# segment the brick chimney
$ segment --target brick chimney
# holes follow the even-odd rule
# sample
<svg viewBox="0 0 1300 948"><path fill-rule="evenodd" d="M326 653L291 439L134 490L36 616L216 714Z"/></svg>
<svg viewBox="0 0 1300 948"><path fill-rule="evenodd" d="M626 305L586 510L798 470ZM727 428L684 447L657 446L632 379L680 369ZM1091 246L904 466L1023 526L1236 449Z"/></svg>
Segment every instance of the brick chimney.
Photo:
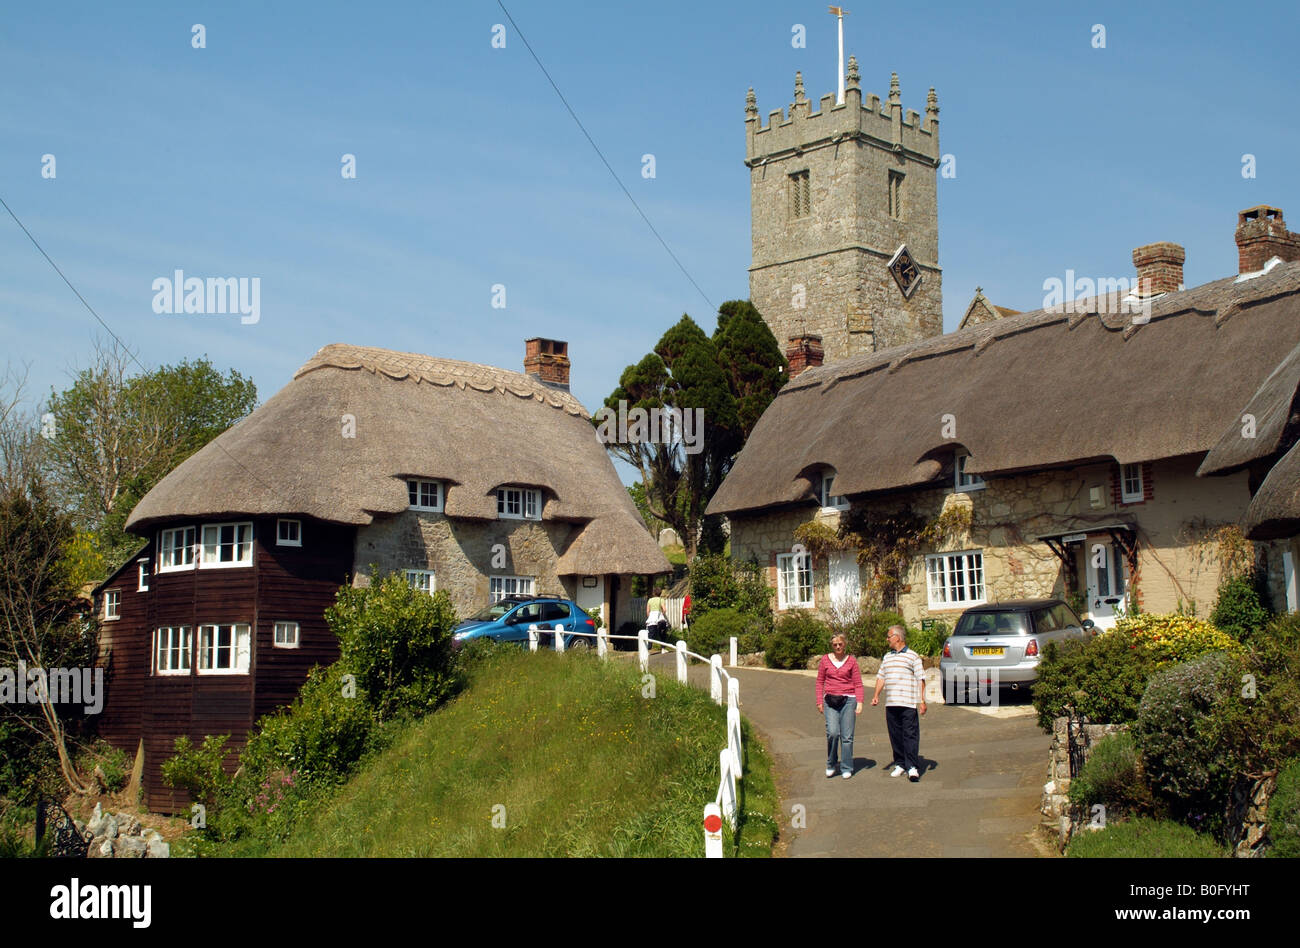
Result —
<svg viewBox="0 0 1300 948"><path fill-rule="evenodd" d="M824 357L824 350L822 344L822 336L813 334L789 337L789 344L786 351L786 355L789 365L789 376L792 380L807 369L822 366Z"/></svg>
<svg viewBox="0 0 1300 948"><path fill-rule="evenodd" d="M570 380L570 361L567 354L567 342L535 337L526 340L526 349L524 363L525 373L538 379L545 384L568 391Z"/></svg>
<svg viewBox="0 0 1300 948"><path fill-rule="evenodd" d="M1300 260L1300 236L1287 230L1281 209L1261 205L1239 212L1235 238L1239 253L1239 273L1247 273L1261 270L1270 258L1278 256L1285 262Z"/></svg>
<svg viewBox="0 0 1300 948"><path fill-rule="evenodd" d="M1186 253L1182 246L1171 242L1158 242L1135 248L1132 254L1133 262L1137 270L1137 296L1147 297L1169 292L1176 292L1183 289L1183 265Z"/></svg>

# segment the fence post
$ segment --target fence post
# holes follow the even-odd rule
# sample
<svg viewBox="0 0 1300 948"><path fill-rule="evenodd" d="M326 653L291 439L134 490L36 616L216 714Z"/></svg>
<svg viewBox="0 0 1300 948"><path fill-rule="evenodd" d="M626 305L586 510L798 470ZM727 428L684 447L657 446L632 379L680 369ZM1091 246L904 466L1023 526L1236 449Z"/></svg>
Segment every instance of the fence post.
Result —
<svg viewBox="0 0 1300 948"><path fill-rule="evenodd" d="M710 694L715 703L722 705L724 700L723 689L723 681L722 660L720 655L715 654L710 657Z"/></svg>
<svg viewBox="0 0 1300 948"><path fill-rule="evenodd" d="M602 626L597 632L597 653L600 658L607 658L608 646L607 630Z"/></svg>
<svg viewBox="0 0 1300 948"><path fill-rule="evenodd" d="M564 626L557 623L554 627L554 650L559 653L563 653L565 650L563 639Z"/></svg>
<svg viewBox="0 0 1300 948"><path fill-rule="evenodd" d="M676 644L677 672L678 681L683 684L687 684L687 659L686 655L687 645L683 640L678 640Z"/></svg>
<svg viewBox="0 0 1300 948"><path fill-rule="evenodd" d="M734 636L730 638L730 667L736 667L738 662L738 639Z"/></svg>
<svg viewBox="0 0 1300 948"><path fill-rule="evenodd" d="M740 700L739 701L740 685L739 680L735 677L731 677L728 683L728 702L729 706L739 708Z"/></svg>
<svg viewBox="0 0 1300 948"><path fill-rule="evenodd" d="M742 734L739 709L734 705L730 705L727 710L727 729L728 751L730 755L733 769L737 775L743 774L742 759Z"/></svg>
<svg viewBox="0 0 1300 948"><path fill-rule="evenodd" d="M703 822L705 839L705 858L724 858L723 843L721 830L722 824L722 818L721 811L717 803L712 802L705 805Z"/></svg>
<svg viewBox="0 0 1300 948"><path fill-rule="evenodd" d="M734 830L736 823L737 802L736 787L736 775L731 765L731 753L725 748L719 752L719 759L721 774L721 782L720 791L722 811Z"/></svg>
<svg viewBox="0 0 1300 948"><path fill-rule="evenodd" d="M538 652L538 639L537 626L533 624L528 627L529 648L531 652Z"/></svg>
<svg viewBox="0 0 1300 948"><path fill-rule="evenodd" d="M648 630L643 628L638 631L638 658L640 669L643 674L648 671L649 648L648 643Z"/></svg>

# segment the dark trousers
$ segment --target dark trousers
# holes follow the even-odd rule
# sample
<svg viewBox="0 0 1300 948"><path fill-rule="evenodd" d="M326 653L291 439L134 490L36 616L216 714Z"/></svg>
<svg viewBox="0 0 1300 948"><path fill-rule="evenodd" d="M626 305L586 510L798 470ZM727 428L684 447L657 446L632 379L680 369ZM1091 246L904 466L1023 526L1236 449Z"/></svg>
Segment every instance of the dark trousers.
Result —
<svg viewBox="0 0 1300 948"><path fill-rule="evenodd" d="M895 764L900 765L906 770L919 767L919 717L916 708L886 706L886 722Z"/></svg>

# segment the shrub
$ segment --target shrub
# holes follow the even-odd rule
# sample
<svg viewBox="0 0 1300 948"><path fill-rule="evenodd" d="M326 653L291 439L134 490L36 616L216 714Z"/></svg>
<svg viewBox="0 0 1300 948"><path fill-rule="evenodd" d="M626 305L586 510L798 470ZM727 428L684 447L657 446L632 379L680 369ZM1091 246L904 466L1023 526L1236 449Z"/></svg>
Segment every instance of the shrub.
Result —
<svg viewBox="0 0 1300 948"><path fill-rule="evenodd" d="M1270 856L1294 858L1300 857L1300 758L1294 758L1279 773L1275 790L1269 802L1268 811L1268 831L1272 846L1268 852Z"/></svg>
<svg viewBox="0 0 1300 948"><path fill-rule="evenodd" d="M951 634L951 627L939 620L935 620L928 631L924 628L907 631L907 643L909 647L920 655L932 657L939 656L946 640Z"/></svg>
<svg viewBox="0 0 1300 948"><path fill-rule="evenodd" d="M882 657L888 649L887 632L892 625L901 625L905 627L905 620L900 614L886 611L875 611L866 615L851 627L847 632L849 651L856 655ZM909 644L912 637L909 632Z"/></svg>
<svg viewBox="0 0 1300 948"><path fill-rule="evenodd" d="M1073 838L1066 850L1066 857L1085 858L1220 858L1226 855L1225 850L1212 840L1188 827L1175 822L1142 817L1136 819L1114 823L1101 830L1083 832Z"/></svg>
<svg viewBox="0 0 1300 948"><path fill-rule="evenodd" d="M730 607L723 607L706 613L688 627L686 638L689 649L706 657L715 653L726 656L729 652L730 639L733 635L738 638L738 650L741 654L760 651L763 647L764 636L769 632L770 622Z"/></svg>
<svg viewBox="0 0 1300 948"><path fill-rule="evenodd" d="M1261 601L1256 582L1253 576L1248 575L1227 578L1219 587L1217 601L1210 618L1214 626L1237 641L1247 642L1268 624L1270 616Z"/></svg>
<svg viewBox="0 0 1300 948"><path fill-rule="evenodd" d="M219 736L207 735L199 748L194 747L190 738L186 735L177 738L174 743L175 755L161 764L161 776L169 786L186 791L193 800L215 809L220 797L231 784L231 777L226 774L223 764L228 752L225 746L231 735L227 734Z"/></svg>
<svg viewBox="0 0 1300 948"><path fill-rule="evenodd" d="M426 714L452 694L456 686L451 638L458 619L445 591L432 596L411 587L401 575L390 572L368 587L341 586L334 605L325 611L325 619L340 641L340 667L355 676L358 689L364 691L378 721L400 713Z"/></svg>
<svg viewBox="0 0 1300 948"><path fill-rule="evenodd" d="M1211 715L1239 678L1240 663L1225 654L1210 654L1191 662L1166 668L1153 676L1144 694L1133 730L1154 793L1168 804L1174 817L1220 832L1234 785L1241 779L1240 759L1231 749L1216 745L1211 739Z"/></svg>
<svg viewBox="0 0 1300 948"><path fill-rule="evenodd" d="M1054 719L1068 713L1071 708L1092 722L1124 724L1135 722L1142 696L1151 675L1155 670L1155 659L1149 652L1131 647L1124 637L1109 632L1087 641L1069 641L1058 647L1056 643L1048 643L1031 692L1040 727L1050 733Z"/></svg>
<svg viewBox="0 0 1300 948"><path fill-rule="evenodd" d="M799 669L806 668L810 658L829 650L830 629L825 624L813 616L800 612L783 616L765 641L765 663L771 668Z"/></svg>
<svg viewBox="0 0 1300 948"><path fill-rule="evenodd" d="M1134 814L1148 812L1152 809L1153 800L1142 773L1138 751L1132 735L1126 731L1106 736L1093 747L1082 770L1070 783L1069 794L1071 803L1086 810L1096 804L1105 805L1108 815Z"/></svg>
<svg viewBox="0 0 1300 948"><path fill-rule="evenodd" d="M1132 649L1147 653L1159 667L1186 662L1213 652L1241 652L1241 647L1238 642L1206 621L1187 615L1146 613L1136 616L1126 616L1119 619L1113 632L1105 634L1121 637Z"/></svg>
<svg viewBox="0 0 1300 948"><path fill-rule="evenodd" d="M767 585L762 571L755 561L737 561L720 554L700 554L690 566L690 578L692 601L692 622L697 621L705 614L715 609L728 607L760 617L770 617L773 590Z"/></svg>

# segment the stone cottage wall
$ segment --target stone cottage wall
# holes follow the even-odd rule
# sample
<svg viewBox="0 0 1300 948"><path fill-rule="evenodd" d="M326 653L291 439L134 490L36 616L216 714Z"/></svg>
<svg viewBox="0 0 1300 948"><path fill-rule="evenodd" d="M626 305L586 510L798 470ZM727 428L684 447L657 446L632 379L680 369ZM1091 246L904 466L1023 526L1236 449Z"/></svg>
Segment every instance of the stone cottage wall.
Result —
<svg viewBox="0 0 1300 948"><path fill-rule="evenodd" d="M358 529L354 567L354 585L368 586L372 573L414 569L435 571L435 589L448 591L459 616L475 613L490 601L490 576L535 576L535 594L571 597L574 591L555 573L560 553L575 528L572 524L555 521L502 520L476 521L449 518L439 513L409 510ZM492 565L498 543L505 549L502 566Z"/></svg>
<svg viewBox="0 0 1300 948"><path fill-rule="evenodd" d="M1250 500L1244 472L1221 478L1195 478L1198 459L1193 457L1144 464L1146 497L1138 503L1122 504L1118 484L1118 464L1102 463L1009 477L991 478L983 489L959 492L945 485L868 501L882 512L908 505L922 518L933 519L947 504L968 508L972 517L970 530L925 553L979 551L982 555L986 601L1069 596L1067 567L1038 536L1066 533L1089 533L1087 540L1070 547L1079 592L1086 588L1086 556L1094 543L1110 544L1110 537L1097 529L1119 523L1136 522L1138 529L1138 569L1128 580L1143 611L1172 612L1181 607L1205 616L1213 606L1220 577L1217 551L1207 538L1217 527L1238 521ZM732 556L739 560L754 559L768 570L769 582L776 585L775 556L792 551L795 528L813 518L837 527L840 514L808 505L732 519ZM925 554L916 556L899 595L899 607L910 624L932 617L953 623L964 606L930 609ZM824 615L829 598L827 561L814 558L814 600L816 611ZM869 578L864 568L861 578L864 590Z"/></svg>

